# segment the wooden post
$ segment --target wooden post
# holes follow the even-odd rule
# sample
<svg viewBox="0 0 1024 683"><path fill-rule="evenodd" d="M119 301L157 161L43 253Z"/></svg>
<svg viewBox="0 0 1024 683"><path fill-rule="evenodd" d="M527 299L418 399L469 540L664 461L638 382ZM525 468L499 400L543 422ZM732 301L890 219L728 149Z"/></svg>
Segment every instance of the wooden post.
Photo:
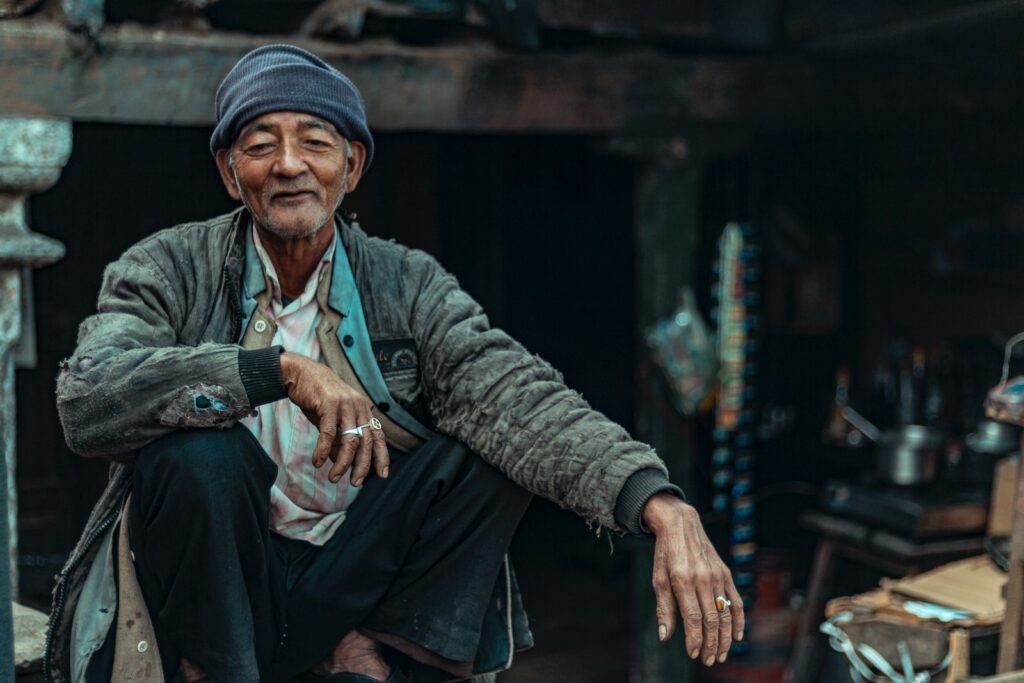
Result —
<svg viewBox="0 0 1024 683"><path fill-rule="evenodd" d="M1010 564L1007 588L1006 609L1000 638L997 673L1007 673L1021 668L1022 636L1022 612L1024 612L1024 465L1018 468L1018 476L1014 506L1011 543Z"/></svg>
<svg viewBox="0 0 1024 683"><path fill-rule="evenodd" d="M945 683L956 683L965 677L970 673L970 635L967 629L957 628L950 633L949 640L950 663L947 672Z"/></svg>
<svg viewBox="0 0 1024 683"><path fill-rule="evenodd" d="M645 355L644 332L654 322L671 314L677 307L681 288L694 282L694 255L699 229L700 168L689 158L687 143L679 138L634 146L628 141L615 144L618 149L639 160L635 193L634 237L637 280L637 331L639 352ZM630 680L642 683L686 683L692 679L691 663L685 652L681 619L676 634L668 644L658 641L652 585L653 543L639 542L633 545L634 602L636 625ZM655 377L644 377L638 383L636 417L638 437L652 445L668 466L672 480L686 490L692 481L693 445L689 425L659 398L664 394L663 384Z"/></svg>
<svg viewBox="0 0 1024 683"><path fill-rule="evenodd" d="M825 619L824 612L837 562L835 543L832 539L822 536L818 542L809 582L808 598L801 619L791 658L784 676L785 683L801 683L809 680L817 669L820 657L819 645L824 639L819 630L819 624Z"/></svg>

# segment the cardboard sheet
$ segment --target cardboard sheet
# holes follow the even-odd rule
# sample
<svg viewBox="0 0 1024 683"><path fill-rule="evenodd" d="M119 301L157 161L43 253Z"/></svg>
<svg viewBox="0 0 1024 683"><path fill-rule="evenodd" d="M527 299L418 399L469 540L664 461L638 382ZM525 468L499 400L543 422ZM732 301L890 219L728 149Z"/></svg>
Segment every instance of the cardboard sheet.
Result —
<svg viewBox="0 0 1024 683"><path fill-rule="evenodd" d="M979 624L1001 622L1005 609L1005 601L1002 591L1008 577L986 554L951 563L911 578L883 581L883 586L893 592L919 600L969 612Z"/></svg>

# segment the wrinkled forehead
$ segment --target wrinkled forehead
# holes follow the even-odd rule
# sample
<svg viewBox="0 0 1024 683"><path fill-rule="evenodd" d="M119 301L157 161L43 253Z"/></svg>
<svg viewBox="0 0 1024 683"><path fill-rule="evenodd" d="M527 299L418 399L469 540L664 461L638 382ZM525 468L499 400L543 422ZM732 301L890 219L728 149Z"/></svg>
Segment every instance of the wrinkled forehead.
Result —
<svg viewBox="0 0 1024 683"><path fill-rule="evenodd" d="M342 137L335 126L329 121L313 114L299 111L280 111L266 113L255 118L243 125L239 130L236 140L261 132L280 135L289 132L299 132L313 130L320 130L338 139Z"/></svg>

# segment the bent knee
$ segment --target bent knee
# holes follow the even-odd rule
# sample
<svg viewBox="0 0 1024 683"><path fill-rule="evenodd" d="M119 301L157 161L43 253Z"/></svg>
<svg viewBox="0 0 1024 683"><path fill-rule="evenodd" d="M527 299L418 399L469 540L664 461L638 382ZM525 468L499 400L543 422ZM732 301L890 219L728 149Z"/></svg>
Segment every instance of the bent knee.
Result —
<svg viewBox="0 0 1024 683"><path fill-rule="evenodd" d="M144 478L159 477L172 479L177 485L188 487L197 493L207 490L222 490L225 484L253 478L273 481L277 468L245 427L237 425L228 429L197 429L172 432L141 449L136 460L136 469Z"/></svg>

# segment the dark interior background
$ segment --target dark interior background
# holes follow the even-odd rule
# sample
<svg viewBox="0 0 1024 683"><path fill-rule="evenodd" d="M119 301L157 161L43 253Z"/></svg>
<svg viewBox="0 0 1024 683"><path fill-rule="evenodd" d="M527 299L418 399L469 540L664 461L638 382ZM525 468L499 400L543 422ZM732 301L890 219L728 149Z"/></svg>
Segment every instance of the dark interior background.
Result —
<svg viewBox="0 0 1024 683"><path fill-rule="evenodd" d="M718 234L730 220L752 220L762 229L766 273L761 392L767 405L792 410L791 427L761 444L758 466L760 544L765 554L782 553L794 571L794 585L802 586L815 539L798 527L797 514L813 504L816 487L833 476L855 476L866 468L863 454L831 452L820 443L840 364L853 371L853 404L869 401L872 370L895 338L910 344L943 344L967 367L973 383L961 390L953 427L965 434L979 415L984 392L997 379L1001 342L1024 327L1024 175L1023 136L1014 126L977 117L935 117L924 124L755 134L740 151L703 156L698 248L695 254L699 298L706 311ZM636 273L633 252L635 166L597 137L381 134L374 168L346 204L369 233L431 251L481 303L493 320L564 372L567 382L613 419L630 427L636 406L635 370L643 367L635 330ZM33 274L39 361L37 369L18 371L18 440L22 585L24 601L46 608L53 575L74 542L106 478L106 465L77 457L67 450L55 412L53 391L58 362L73 350L78 323L93 310L103 267L134 242L162 227L231 210L206 147L206 129L76 124L74 152L56 187L30 199L31 225L68 245L65 259ZM598 538L581 520L543 501L535 501L514 542L514 556L539 644L507 677L510 681L544 680L546 661L587 661L590 680L625 681L633 623L629 545ZM690 497L705 510L709 481L708 448L696 448ZM799 300L816 281L826 293L809 308ZM697 421L696 442L706 441L709 423ZM857 577L853 591L872 585L872 577ZM709 517L712 535L720 539L723 528Z"/></svg>

